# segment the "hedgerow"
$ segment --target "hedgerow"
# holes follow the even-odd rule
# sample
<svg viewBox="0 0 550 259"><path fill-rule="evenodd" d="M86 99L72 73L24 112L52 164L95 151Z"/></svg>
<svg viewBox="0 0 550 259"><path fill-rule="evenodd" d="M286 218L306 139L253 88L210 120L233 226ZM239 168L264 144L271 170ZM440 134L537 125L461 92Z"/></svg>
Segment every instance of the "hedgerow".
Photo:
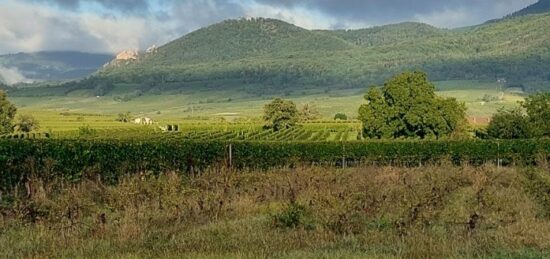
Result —
<svg viewBox="0 0 550 259"><path fill-rule="evenodd" d="M0 190L5 190L19 184L34 176L47 180L61 179L71 181L78 181L85 177L98 177L107 182L115 182L122 176L129 174L153 174L170 171L181 173L196 173L210 167L231 165L238 168L265 169L273 167L295 166L302 164L350 165L364 163L404 166L414 166L445 161L450 161L456 164L467 163L478 165L499 160L502 165L513 164L533 165L542 158L550 161L550 140L470 141L380 141L366 142L362 141L346 142L278 142L245 141L194 141L182 139L143 140L139 141L125 140L78 139L74 140L49 139L38 139L34 140L0 140ZM229 145L231 145L231 164L229 160Z"/></svg>

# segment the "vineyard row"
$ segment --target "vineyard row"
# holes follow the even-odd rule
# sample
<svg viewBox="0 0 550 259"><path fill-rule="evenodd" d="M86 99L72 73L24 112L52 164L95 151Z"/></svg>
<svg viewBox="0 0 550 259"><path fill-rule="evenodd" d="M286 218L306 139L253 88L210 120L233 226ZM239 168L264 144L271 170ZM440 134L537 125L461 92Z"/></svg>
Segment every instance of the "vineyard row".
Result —
<svg viewBox="0 0 550 259"><path fill-rule="evenodd" d="M480 141L399 141L387 142L383 141L313 142L218 141L203 141L163 139L157 140L148 139L137 140L93 140L43 139L41 140L0 140L0 190L14 186L33 176L39 176L46 180L61 179L76 181L88 176L99 176L108 181L116 181L120 176L138 173L155 173L173 171L182 173L191 172L199 172L209 167L232 165L237 168L257 168L264 169L275 167L294 166L304 164L347 165L366 164L412 166L449 161L456 164L466 163L480 165L489 162L503 164L520 164L533 165L539 162L547 163L550 159L550 140ZM286 134L299 136L305 133L292 131ZM228 138L233 136L220 135L216 138Z"/></svg>

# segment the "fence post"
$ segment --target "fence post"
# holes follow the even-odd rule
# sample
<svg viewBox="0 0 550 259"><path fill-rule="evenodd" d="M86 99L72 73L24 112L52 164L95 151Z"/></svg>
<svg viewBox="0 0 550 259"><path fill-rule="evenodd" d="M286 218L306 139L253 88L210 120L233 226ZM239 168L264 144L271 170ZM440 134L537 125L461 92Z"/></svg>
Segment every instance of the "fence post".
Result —
<svg viewBox="0 0 550 259"><path fill-rule="evenodd" d="M501 142L497 141L497 169L500 169L501 165L500 154L500 143Z"/></svg>
<svg viewBox="0 0 550 259"><path fill-rule="evenodd" d="M231 169L232 165L232 144L229 144L229 166Z"/></svg>
<svg viewBox="0 0 550 259"><path fill-rule="evenodd" d="M342 143L342 168L345 169L346 167L346 157L345 146L343 142Z"/></svg>

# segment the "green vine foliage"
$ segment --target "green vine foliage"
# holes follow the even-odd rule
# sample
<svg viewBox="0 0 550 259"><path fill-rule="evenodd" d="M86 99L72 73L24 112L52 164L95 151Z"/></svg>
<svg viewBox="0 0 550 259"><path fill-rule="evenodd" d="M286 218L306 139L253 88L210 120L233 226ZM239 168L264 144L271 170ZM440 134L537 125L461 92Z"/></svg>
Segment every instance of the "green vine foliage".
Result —
<svg viewBox="0 0 550 259"><path fill-rule="evenodd" d="M388 141L312 142L206 141L168 140L95 140L91 139L63 140L56 139L14 140L0 140L0 190L7 190L21 184L29 178L36 177L48 181L61 179L75 182L85 178L98 178L107 183L116 183L121 176L132 174L156 174L164 172L193 173L200 172L210 167L227 166L229 157L229 145L231 145L231 166L238 168L265 169L276 167L296 166L304 164L331 165L347 165L368 164L406 166L412 166L449 161L456 164L466 163L479 165L500 159L502 164L521 164L532 165L540 161L541 157L550 160L550 140L537 140L477 141L473 140L457 141Z"/></svg>

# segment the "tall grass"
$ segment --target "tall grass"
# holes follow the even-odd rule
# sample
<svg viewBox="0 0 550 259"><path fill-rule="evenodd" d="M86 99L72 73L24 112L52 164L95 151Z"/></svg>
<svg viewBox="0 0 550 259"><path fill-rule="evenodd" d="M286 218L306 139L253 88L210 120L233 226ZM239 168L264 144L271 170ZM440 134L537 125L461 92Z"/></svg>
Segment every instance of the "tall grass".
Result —
<svg viewBox="0 0 550 259"><path fill-rule="evenodd" d="M550 171L546 168L498 168L491 166L477 167L440 165L415 168L365 167L342 170L332 168L314 167L276 170L264 173L240 171L213 170L198 176L188 177L167 172L159 176L133 176L125 178L116 185L107 186L97 179L70 184L65 182L43 184L38 180L31 180L25 187L3 194L0 206L0 257L181 257L204 258L256 258L260 257L305 258L334 257L347 258L360 257L405 258L482 257L537 258L550 256L550 208L547 203L550 195Z"/></svg>

